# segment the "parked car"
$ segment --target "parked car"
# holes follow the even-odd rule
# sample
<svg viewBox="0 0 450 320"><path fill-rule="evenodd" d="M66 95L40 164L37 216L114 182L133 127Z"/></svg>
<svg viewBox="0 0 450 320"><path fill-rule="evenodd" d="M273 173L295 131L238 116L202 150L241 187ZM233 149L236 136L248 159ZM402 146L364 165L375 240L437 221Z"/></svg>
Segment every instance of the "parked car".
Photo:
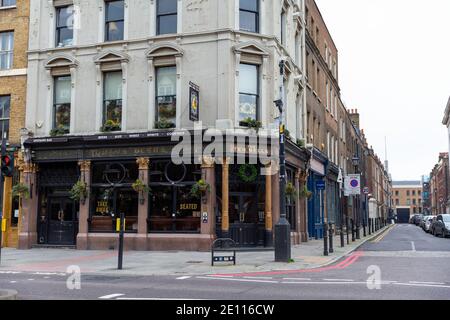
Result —
<svg viewBox="0 0 450 320"><path fill-rule="evenodd" d="M435 220L436 217L432 216L427 216L427 218L424 224L424 228L423 228L426 233L430 233L431 232L431 228L434 220Z"/></svg>
<svg viewBox="0 0 450 320"><path fill-rule="evenodd" d="M436 221L433 225L433 234L436 236L441 236L445 238L446 237L450 235L450 214L441 214L436 217Z"/></svg>
<svg viewBox="0 0 450 320"><path fill-rule="evenodd" d="M426 215L421 219L420 223L420 227L425 231L425 225L427 221L431 218L432 218L432 216Z"/></svg>
<svg viewBox="0 0 450 320"><path fill-rule="evenodd" d="M423 214L417 214L416 216L415 214L414 224L417 226L421 225L420 224L420 222L423 218Z"/></svg>
<svg viewBox="0 0 450 320"><path fill-rule="evenodd" d="M417 218L418 214L413 214L415 215L411 216L409 223L411 224L415 224L416 216Z"/></svg>

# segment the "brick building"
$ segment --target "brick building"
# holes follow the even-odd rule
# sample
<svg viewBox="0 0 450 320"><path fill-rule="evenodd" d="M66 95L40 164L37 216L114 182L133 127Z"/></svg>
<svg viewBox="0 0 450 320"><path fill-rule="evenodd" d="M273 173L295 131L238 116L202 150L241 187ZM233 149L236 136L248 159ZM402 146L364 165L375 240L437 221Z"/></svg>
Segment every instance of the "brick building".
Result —
<svg viewBox="0 0 450 320"><path fill-rule="evenodd" d="M7 149L9 153L17 155L17 151L20 147L21 140L20 135L20 129L24 127L26 98L27 70L28 29L29 21L29 9L30 1L26 0L4 0L0 2L0 123L0 133L6 132L8 138ZM3 239L6 246L11 246L15 247L17 244L17 229L19 221L19 210L17 201L13 201L11 193L12 186L17 179L17 175L14 177L6 177L4 185L3 210L7 225L7 229Z"/></svg>
<svg viewBox="0 0 450 320"><path fill-rule="evenodd" d="M436 215L436 214L449 213L450 208L448 204L449 200L449 153L440 153L438 162L433 169L430 176L430 188L431 208L431 212Z"/></svg>
<svg viewBox="0 0 450 320"><path fill-rule="evenodd" d="M422 204L422 195L423 189L421 181L394 181L392 185L394 206L398 209L401 208L409 208L410 212L410 216L414 214L422 213L423 209Z"/></svg>

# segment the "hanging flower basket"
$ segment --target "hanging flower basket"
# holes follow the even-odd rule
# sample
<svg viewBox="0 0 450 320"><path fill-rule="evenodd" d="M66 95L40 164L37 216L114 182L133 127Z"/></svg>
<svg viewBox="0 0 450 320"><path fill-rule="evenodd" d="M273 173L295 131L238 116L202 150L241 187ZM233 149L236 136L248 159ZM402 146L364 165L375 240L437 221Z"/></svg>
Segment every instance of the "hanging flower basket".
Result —
<svg viewBox="0 0 450 320"><path fill-rule="evenodd" d="M23 199L21 198L29 199L30 195L30 190L28 186L22 183L17 183L12 189L12 197L14 198L18 198Z"/></svg>
<svg viewBox="0 0 450 320"><path fill-rule="evenodd" d="M300 193L300 197L304 198L309 199L311 198L313 194L312 192L308 190L307 186L305 185L303 189Z"/></svg>
<svg viewBox="0 0 450 320"><path fill-rule="evenodd" d="M290 200L295 201L296 197L297 199L298 194L297 190L294 185L290 182L286 184L285 190L285 194Z"/></svg>
<svg viewBox="0 0 450 320"><path fill-rule="evenodd" d="M239 179L246 183L251 183L255 182L258 176L258 171L256 166L254 165L249 164L245 164L240 166L238 173Z"/></svg>
<svg viewBox="0 0 450 320"><path fill-rule="evenodd" d="M143 204L145 203L145 199L144 194L147 194L151 192L151 191L150 187L145 184L142 180L138 179L132 184L132 186L133 190L138 193L139 193L139 201L142 205Z"/></svg>
<svg viewBox="0 0 450 320"><path fill-rule="evenodd" d="M201 179L195 183L192 187L190 193L194 198L199 198L205 195L207 191L210 191L210 185L203 179Z"/></svg>
<svg viewBox="0 0 450 320"><path fill-rule="evenodd" d="M70 198L75 201L81 201L83 205L84 204L87 197L88 197L88 193L87 186L86 182L79 180L72 188L70 191Z"/></svg>

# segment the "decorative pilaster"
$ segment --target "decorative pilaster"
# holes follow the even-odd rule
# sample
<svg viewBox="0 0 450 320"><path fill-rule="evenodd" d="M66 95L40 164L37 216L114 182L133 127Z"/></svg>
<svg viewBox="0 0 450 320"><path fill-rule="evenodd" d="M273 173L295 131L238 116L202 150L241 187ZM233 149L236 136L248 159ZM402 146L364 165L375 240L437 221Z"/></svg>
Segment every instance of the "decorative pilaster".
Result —
<svg viewBox="0 0 450 320"><path fill-rule="evenodd" d="M143 201L139 201L138 208L138 234L136 246L138 250L147 250L147 241L148 225L147 221L148 213L149 199L149 195L146 191L144 194L138 197L143 197ZM144 184L148 186L149 182L149 174L150 160L149 158L141 157L142 158L137 158L136 163L138 164L139 174L139 178Z"/></svg>
<svg viewBox="0 0 450 320"><path fill-rule="evenodd" d="M91 174L91 161L87 160L77 162L80 168L80 180L86 184L87 194L87 198L80 200L79 207L79 227L77 237L77 248L81 250L88 250L88 237L89 227L88 223L90 206L90 196Z"/></svg>
<svg viewBox="0 0 450 320"><path fill-rule="evenodd" d="M266 169L265 184L265 246L270 248L273 244L273 228L272 205L272 174L271 165L269 164Z"/></svg>
<svg viewBox="0 0 450 320"><path fill-rule="evenodd" d="M206 234L211 236L211 242L215 234L215 214L214 210L216 201L216 192L214 163L214 159L210 157L203 157L202 162L201 168L202 174L202 178L210 185L210 190L206 192L204 199L201 203L201 233Z"/></svg>
<svg viewBox="0 0 450 320"><path fill-rule="evenodd" d="M30 191L30 195L28 199L22 199L22 215L19 223L20 227L19 232L19 249L30 249L33 244L37 243L37 226L38 204L38 196L36 190L36 176L38 169L36 165L30 162L24 162L19 165L19 170L22 170L21 177L21 182L28 186Z"/></svg>
<svg viewBox="0 0 450 320"><path fill-rule="evenodd" d="M299 212L299 229L298 229L300 233L301 242L306 242L308 241L307 218L307 205L308 201L307 198L301 198L300 197L297 211ZM299 186L299 192L305 188L307 184L307 179L308 175L306 171L301 170L300 169L298 178Z"/></svg>
<svg viewBox="0 0 450 320"><path fill-rule="evenodd" d="M222 227L221 225L222 233L222 238L229 238L229 159L224 157L222 165Z"/></svg>

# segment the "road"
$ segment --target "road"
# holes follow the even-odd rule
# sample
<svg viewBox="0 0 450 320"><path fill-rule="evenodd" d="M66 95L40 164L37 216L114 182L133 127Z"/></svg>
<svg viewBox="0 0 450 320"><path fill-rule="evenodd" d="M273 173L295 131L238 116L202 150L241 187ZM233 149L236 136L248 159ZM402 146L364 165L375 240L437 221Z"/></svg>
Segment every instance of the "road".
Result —
<svg viewBox="0 0 450 320"><path fill-rule="evenodd" d="M19 290L20 299L100 299L104 300L161 299L222 299L226 300L317 299L450 299L450 239L436 238L411 225L397 225L388 232L364 245L357 251L330 266L310 271L303 270L228 275L211 275L187 277L118 277L95 275L81 275L81 289L68 290L66 283L68 275L55 273L44 274L34 273L0 273L0 288Z"/></svg>

